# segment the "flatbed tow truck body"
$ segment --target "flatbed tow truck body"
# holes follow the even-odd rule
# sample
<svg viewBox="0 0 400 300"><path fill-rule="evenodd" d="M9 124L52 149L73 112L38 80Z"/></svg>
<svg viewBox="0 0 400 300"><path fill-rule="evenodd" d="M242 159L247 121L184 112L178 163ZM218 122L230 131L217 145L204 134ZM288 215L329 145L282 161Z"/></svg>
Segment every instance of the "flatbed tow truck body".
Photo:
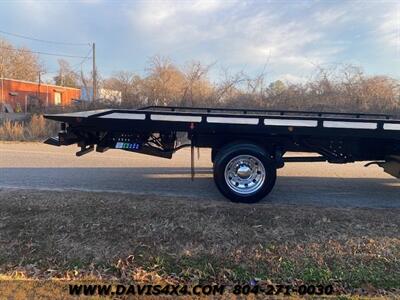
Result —
<svg viewBox="0 0 400 300"><path fill-rule="evenodd" d="M234 202L257 202L271 191L275 183L277 168L283 167L286 162L301 162L324 161L332 163L349 163L357 161L367 161L378 164L387 172L400 179L400 119L388 115L374 114L297 111L222 109L151 106L134 110L109 109L50 115L44 116L49 119L61 122L61 130L56 138L49 138L45 143L57 146L76 144L81 148L76 155L80 156L95 150L101 153L111 148L167 158L171 158L174 152L184 147L192 147L192 174L194 174L193 155L194 147L212 148L212 160L214 164L214 179L220 191ZM285 152L306 152L318 154L315 156L285 157Z"/></svg>

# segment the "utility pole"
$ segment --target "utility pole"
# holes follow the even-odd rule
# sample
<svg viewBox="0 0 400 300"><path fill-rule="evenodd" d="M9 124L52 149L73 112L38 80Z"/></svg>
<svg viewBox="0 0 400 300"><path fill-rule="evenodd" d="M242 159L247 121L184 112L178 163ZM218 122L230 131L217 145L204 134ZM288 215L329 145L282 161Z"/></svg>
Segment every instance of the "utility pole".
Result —
<svg viewBox="0 0 400 300"><path fill-rule="evenodd" d="M93 41L92 46L92 54L93 64L92 68L93 68L92 72L93 80L93 92L92 99L93 101L96 100L97 96L97 76L96 65L95 48L95 44Z"/></svg>

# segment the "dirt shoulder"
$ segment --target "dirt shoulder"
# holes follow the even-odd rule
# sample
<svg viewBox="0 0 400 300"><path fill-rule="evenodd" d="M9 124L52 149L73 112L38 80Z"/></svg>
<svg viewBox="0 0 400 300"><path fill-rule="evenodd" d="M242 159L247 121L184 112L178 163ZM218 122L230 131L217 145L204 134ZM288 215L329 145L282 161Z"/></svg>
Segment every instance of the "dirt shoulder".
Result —
<svg viewBox="0 0 400 300"><path fill-rule="evenodd" d="M121 281L138 280L138 274L152 274L158 278L188 283L245 283L255 278L266 282L296 284L304 283L333 284L337 291L374 294L399 293L400 285L400 209L332 208L289 206L266 204L246 205L207 201L196 202L183 198L106 193L35 191L2 189L0 193L0 273L10 278L25 277L37 279L93 277Z"/></svg>

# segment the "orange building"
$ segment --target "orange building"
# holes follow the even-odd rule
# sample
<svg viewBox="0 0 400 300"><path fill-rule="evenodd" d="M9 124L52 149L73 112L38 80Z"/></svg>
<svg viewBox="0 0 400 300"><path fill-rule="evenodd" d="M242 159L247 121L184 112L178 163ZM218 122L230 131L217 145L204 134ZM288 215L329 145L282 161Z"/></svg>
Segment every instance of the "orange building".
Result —
<svg viewBox="0 0 400 300"><path fill-rule="evenodd" d="M9 104L16 111L23 111L28 107L32 105L38 105L42 107L53 106L57 105L60 106L70 106L73 99L80 99L81 95L81 89L59 86L43 83L1 78L0 79L0 104L2 103Z"/></svg>

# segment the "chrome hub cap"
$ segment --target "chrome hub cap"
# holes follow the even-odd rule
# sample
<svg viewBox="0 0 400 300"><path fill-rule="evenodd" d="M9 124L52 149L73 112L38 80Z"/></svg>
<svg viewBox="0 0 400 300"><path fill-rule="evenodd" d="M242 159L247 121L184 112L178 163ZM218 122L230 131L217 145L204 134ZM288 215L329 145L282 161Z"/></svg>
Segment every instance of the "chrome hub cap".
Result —
<svg viewBox="0 0 400 300"><path fill-rule="evenodd" d="M251 168L246 165L243 164L238 167L236 172L241 179L245 179L249 177L250 177L251 173Z"/></svg>
<svg viewBox="0 0 400 300"><path fill-rule="evenodd" d="M265 180L266 176L265 168L259 159L253 156L249 155L240 155L230 160L225 169L225 180L228 185L230 189L239 194L244 195L255 193L257 191L261 188Z"/></svg>

